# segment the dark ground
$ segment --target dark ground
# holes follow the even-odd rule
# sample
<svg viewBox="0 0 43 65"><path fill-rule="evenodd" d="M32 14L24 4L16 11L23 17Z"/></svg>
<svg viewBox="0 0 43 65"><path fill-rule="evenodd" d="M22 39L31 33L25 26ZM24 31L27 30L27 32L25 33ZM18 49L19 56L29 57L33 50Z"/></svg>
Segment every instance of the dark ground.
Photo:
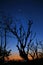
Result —
<svg viewBox="0 0 43 65"><path fill-rule="evenodd" d="M35 59L37 60L27 61L29 62L25 61L6 61L8 62L4 61L6 62L0 61L0 65L43 65L43 59Z"/></svg>

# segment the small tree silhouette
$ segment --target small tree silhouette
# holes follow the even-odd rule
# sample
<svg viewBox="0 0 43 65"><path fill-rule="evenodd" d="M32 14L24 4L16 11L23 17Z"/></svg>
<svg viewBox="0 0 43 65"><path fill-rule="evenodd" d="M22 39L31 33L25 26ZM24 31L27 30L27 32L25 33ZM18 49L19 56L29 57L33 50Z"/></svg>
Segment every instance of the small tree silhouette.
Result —
<svg viewBox="0 0 43 65"><path fill-rule="evenodd" d="M11 50L7 51L6 46L7 46L6 43L6 30L5 32L5 44L3 48L2 44L3 46L2 39L2 34L1 36L1 40L0 51L0 61L5 61L5 56L7 59L10 54Z"/></svg>
<svg viewBox="0 0 43 65"><path fill-rule="evenodd" d="M43 45L42 41L40 41L38 42L36 38L36 42L34 46L34 44L31 44L31 48L30 49L32 50L33 54L33 59L35 59L43 58ZM35 58L35 57L36 57L37 58Z"/></svg>
<svg viewBox="0 0 43 65"><path fill-rule="evenodd" d="M7 30L7 25L6 27L7 22L6 17L5 15L1 20L0 22L0 26L1 38L0 51L0 60L6 61L5 60L5 56L8 60L8 56L10 55L11 50L8 50L8 52L6 48L7 46L6 40L8 39L6 39L7 35L6 36ZM4 41L2 40L3 36L2 37L3 31L3 29L5 34L4 35L5 39L3 40L5 40L5 44L1 41ZM4 48L3 45L4 44Z"/></svg>
<svg viewBox="0 0 43 65"><path fill-rule="evenodd" d="M37 52L39 53L39 57L42 58L43 58L43 45L42 41L39 41L39 46L40 44L41 48L40 47L38 48L42 51Z"/></svg>

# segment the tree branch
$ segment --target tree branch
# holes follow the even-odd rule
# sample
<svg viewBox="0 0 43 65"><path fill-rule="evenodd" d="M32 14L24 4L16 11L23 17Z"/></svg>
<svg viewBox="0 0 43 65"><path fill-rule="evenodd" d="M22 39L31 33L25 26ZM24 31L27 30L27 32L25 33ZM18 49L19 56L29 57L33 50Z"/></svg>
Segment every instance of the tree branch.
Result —
<svg viewBox="0 0 43 65"><path fill-rule="evenodd" d="M32 25L32 23L29 19L28 27L27 36L26 34L25 43L25 47L26 45L26 44L31 32L30 30Z"/></svg>
<svg viewBox="0 0 43 65"><path fill-rule="evenodd" d="M20 43L21 43L21 41L16 31L15 32L11 29L9 25L7 25L8 29L8 31L9 29L11 33L12 32L17 38Z"/></svg>

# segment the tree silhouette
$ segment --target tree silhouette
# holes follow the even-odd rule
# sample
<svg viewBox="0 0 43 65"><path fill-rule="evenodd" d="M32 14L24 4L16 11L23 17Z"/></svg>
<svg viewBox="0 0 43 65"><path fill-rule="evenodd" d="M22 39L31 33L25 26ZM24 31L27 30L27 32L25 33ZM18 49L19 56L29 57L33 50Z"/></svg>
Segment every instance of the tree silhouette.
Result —
<svg viewBox="0 0 43 65"><path fill-rule="evenodd" d="M30 49L29 46L31 45L33 39L34 39L35 36L35 34L33 35L33 38L31 33L33 32L31 30L32 23L30 19L27 26L28 26L28 29L27 32L25 32L23 27L21 23L19 30L20 33L18 34L18 31L16 26L16 23L13 29L12 28L10 28L10 25L7 25L7 27L8 27L9 31L12 32L16 37L18 41L18 42L16 46L18 49L19 50L19 53L20 55L24 60L30 60L28 59L28 54L30 54L31 55L31 57L34 57L29 53L29 50ZM27 48L27 51L24 49ZM30 38L30 40L28 40ZM28 46L26 47L26 46ZM30 37L31 36L31 37ZM32 37L32 38L31 37Z"/></svg>
<svg viewBox="0 0 43 65"><path fill-rule="evenodd" d="M43 45L42 41L39 41L39 45L42 46L38 48L42 51L37 52L39 53L39 57L42 58L43 58Z"/></svg>
<svg viewBox="0 0 43 65"><path fill-rule="evenodd" d="M36 55L36 59L38 59L38 48L39 50L38 45L40 45L40 44L36 39L36 44L35 42L36 46L35 47L34 42L31 42L34 40L36 33L33 35L31 29L32 23L30 19L27 26L28 26L28 28L27 32L25 32L24 28L21 23L19 30L20 33L18 35L18 31L16 25L16 23L13 29L9 27L11 26L7 25L7 26L9 30L10 31L15 35L18 41L17 45L15 46L17 47L19 51L19 55L25 60L29 60L28 57L28 53L34 60ZM29 53L30 49L32 52L32 53ZM43 46L41 44L42 48L43 48ZM33 53L33 55L31 54ZM27 49L27 50L26 51L26 49Z"/></svg>
<svg viewBox="0 0 43 65"><path fill-rule="evenodd" d="M3 46L2 40L2 36L1 34L1 39L0 50L0 61L3 60L1 61L5 61L5 56L8 60L8 56L10 55L11 50L7 51L6 46L7 46L6 41L6 30L5 32L5 43L3 48L2 44Z"/></svg>
<svg viewBox="0 0 43 65"><path fill-rule="evenodd" d="M19 25L21 26L17 28L15 22L14 25L13 23L14 27L11 27L11 26L13 22L11 17L4 16L3 19L4 23L2 23L4 25L5 37L5 43L3 53L3 59L5 56L9 55L10 51L8 51L6 49L6 33L8 29L10 33L11 31L13 34L17 39L17 43L16 47L18 48L19 54L24 60L28 61L29 59L28 60L28 55L30 55L34 60L35 55L38 59L38 45L40 45L41 45L42 49L43 52L43 47L40 42L40 44L39 44L37 40L36 39L36 44L35 42L36 46L35 47L34 42L31 42L34 40L36 33L33 35L31 29L31 27L33 23L30 19L29 21L28 19L27 30L25 30L23 25L21 24ZM29 52L32 51L32 53ZM2 42L1 45L2 47ZM8 52L8 54L6 53ZM33 52L33 56L32 54ZM1 24L1 21L0 23ZM17 25L18 25L18 24L17 23ZM0 28L1 28L1 27L0 26ZM19 28L19 29L18 30L18 28ZM0 48L1 48L1 47L0 46Z"/></svg>
<svg viewBox="0 0 43 65"><path fill-rule="evenodd" d="M32 50L33 54L33 59L36 59L43 58L43 45L42 41L37 41L37 38L35 44L31 44L31 46L30 50ZM31 52L31 54L32 54L32 53Z"/></svg>
<svg viewBox="0 0 43 65"><path fill-rule="evenodd" d="M0 40L1 40L0 47L0 61L3 60L1 61L5 61L5 56L8 60L8 56L10 55L11 50L8 50L7 52L6 46L7 48L7 44L6 40L7 42L6 36L7 38L6 32L7 34L7 30L6 23L8 23L4 21L6 21L6 15L5 18L4 16L0 22L0 34L1 32L0 37L1 37ZM4 38L5 42L6 43L1 42L3 41L2 37L3 39L3 34L4 32L4 36L5 40ZM4 47L3 45L4 43ZM4 31L3 32L3 30L4 30Z"/></svg>

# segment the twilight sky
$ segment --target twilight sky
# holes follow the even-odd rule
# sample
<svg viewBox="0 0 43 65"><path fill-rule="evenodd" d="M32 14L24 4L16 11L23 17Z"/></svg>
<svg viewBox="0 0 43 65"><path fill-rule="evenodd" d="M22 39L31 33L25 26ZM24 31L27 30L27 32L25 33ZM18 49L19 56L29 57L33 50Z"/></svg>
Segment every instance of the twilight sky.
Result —
<svg viewBox="0 0 43 65"><path fill-rule="evenodd" d="M31 19L33 22L32 29L35 34L36 31L36 38L39 40L43 40L43 0L0 0L0 11L4 11L6 15L8 15L12 16L14 22L15 21L19 21L21 24L22 22L25 28L26 29L27 29L26 25L26 21L27 23L28 19ZM13 38L9 38L8 42L7 40L9 49L12 49L12 52L17 52L16 43L17 43L16 39ZM19 24L19 23L18 22L18 24ZM9 40L10 40L10 41L9 42Z"/></svg>

